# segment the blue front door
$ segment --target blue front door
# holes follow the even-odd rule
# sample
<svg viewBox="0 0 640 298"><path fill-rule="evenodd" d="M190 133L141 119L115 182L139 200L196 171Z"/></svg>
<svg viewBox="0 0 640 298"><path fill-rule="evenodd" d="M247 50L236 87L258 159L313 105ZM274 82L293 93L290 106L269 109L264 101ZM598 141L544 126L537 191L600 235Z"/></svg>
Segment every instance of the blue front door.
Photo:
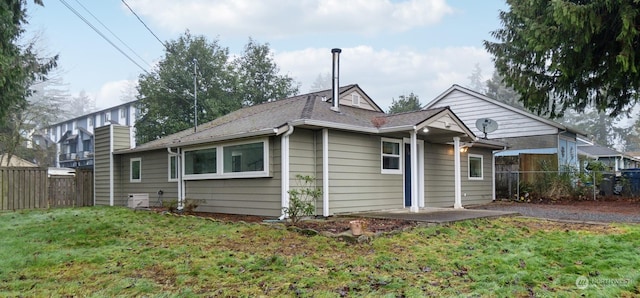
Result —
<svg viewBox="0 0 640 298"><path fill-rule="evenodd" d="M410 144L405 144L404 157L404 189L405 207L410 207L412 204L412 199L411 197L412 193L411 188L412 190L411 183L412 180L411 175L411 149Z"/></svg>

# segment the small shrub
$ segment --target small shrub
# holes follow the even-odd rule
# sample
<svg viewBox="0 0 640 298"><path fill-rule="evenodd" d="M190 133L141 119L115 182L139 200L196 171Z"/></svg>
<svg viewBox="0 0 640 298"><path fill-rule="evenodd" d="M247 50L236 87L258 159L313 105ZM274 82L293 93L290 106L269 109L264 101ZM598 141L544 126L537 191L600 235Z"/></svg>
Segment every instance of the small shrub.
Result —
<svg viewBox="0 0 640 298"><path fill-rule="evenodd" d="M204 200L190 199L186 199L184 203L183 210L184 212L189 213L193 213L195 210L199 205L200 204L204 202ZM174 213L178 212L178 200L168 200L162 202L162 207L166 208L169 212Z"/></svg>
<svg viewBox="0 0 640 298"><path fill-rule="evenodd" d="M177 211L178 201L176 200L167 200L162 202L162 207L167 209L170 212L174 213Z"/></svg>
<svg viewBox="0 0 640 298"><path fill-rule="evenodd" d="M315 179L313 176L306 176L298 174L296 177L298 186L288 191L289 197L289 206L282 209L284 212L288 216L293 226L296 225L303 216L309 216L314 214L315 210L315 202L322 194L321 190L312 186Z"/></svg>
<svg viewBox="0 0 640 298"><path fill-rule="evenodd" d="M205 202L204 200L196 199L186 199L184 205L184 211L187 213L193 213L195 210L200 204Z"/></svg>

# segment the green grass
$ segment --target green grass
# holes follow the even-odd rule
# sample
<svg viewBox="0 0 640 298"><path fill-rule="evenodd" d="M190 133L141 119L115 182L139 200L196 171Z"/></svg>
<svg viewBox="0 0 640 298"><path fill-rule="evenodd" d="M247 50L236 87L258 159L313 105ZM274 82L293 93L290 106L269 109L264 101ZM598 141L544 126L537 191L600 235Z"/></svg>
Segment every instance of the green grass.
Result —
<svg viewBox="0 0 640 298"><path fill-rule="evenodd" d="M259 296L351 297L487 296L491 297L546 296L637 296L640 292L640 226L619 224L603 226L579 225L513 217L488 220L467 221L445 226L419 228L391 236L379 237L367 244L350 244L322 236L305 236L279 227L259 224L227 223L192 217L178 217L111 207L0 213L0 296L150 296L169 297L214 296L253 297ZM585 290L576 287L576 278L585 276L590 283Z"/></svg>

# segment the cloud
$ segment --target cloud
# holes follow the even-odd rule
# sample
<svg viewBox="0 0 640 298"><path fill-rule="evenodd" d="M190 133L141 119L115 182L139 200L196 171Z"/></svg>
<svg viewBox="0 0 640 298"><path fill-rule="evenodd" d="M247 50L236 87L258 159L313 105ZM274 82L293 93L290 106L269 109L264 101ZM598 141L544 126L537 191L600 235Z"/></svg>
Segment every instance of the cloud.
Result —
<svg viewBox="0 0 640 298"><path fill-rule="evenodd" d="M484 49L476 47L456 47L432 48L421 51L409 48L403 48L391 50L383 49L379 50L368 46L358 46L350 48L343 48L340 58L340 85L359 84L382 108L387 109L394 97L412 92L419 96L424 105L455 83L464 86L469 83L469 78L476 64L480 66L484 78L488 79L493 71L491 57ZM331 53L329 48L309 48L297 51L275 53L275 59L282 73L292 76L302 84L301 92L307 92L319 74L331 73Z"/></svg>
<svg viewBox="0 0 640 298"><path fill-rule="evenodd" d="M376 49L370 46L361 45L342 49L340 60L340 85L359 84L385 111L390 106L392 99L412 92L419 96L424 105L454 84L465 86L469 84L469 78L477 63L480 67L485 80L490 78L493 71L491 56L484 49L477 47L449 47L418 50L412 48L384 49ZM307 48L302 50L275 52L274 58L282 73L292 77L301 84L300 93L307 93L318 76L332 73L331 48ZM91 97L95 99L97 108L102 109L117 105L134 99L137 80L121 80L104 83L97 92L88 92Z"/></svg>
<svg viewBox="0 0 640 298"><path fill-rule="evenodd" d="M135 88L137 85L137 80L119 80L117 81L111 81L103 84L98 91L88 91L89 96L95 99L96 109L100 110L115 106L130 101L135 100Z"/></svg>
<svg viewBox="0 0 640 298"><path fill-rule="evenodd" d="M186 27L196 32L210 32L214 35L238 34L244 36L258 36L263 38L286 37L332 32L371 34L382 32L400 32L437 23L445 16L455 11L442 0L407 0L403 1L381 0L283 0L279 1L257 0L195 0L185 1L163 0L139 0L128 4L139 14L156 25L174 32L182 32Z"/></svg>

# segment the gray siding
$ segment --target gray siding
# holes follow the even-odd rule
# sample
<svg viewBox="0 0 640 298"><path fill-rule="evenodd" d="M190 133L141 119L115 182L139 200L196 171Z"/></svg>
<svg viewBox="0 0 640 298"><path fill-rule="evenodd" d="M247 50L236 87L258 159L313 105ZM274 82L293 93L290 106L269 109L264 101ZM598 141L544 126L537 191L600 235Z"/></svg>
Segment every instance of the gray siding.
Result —
<svg viewBox="0 0 640 298"><path fill-rule="evenodd" d="M315 176L316 170L316 164L315 151L316 147L314 131L302 129L295 129L293 134L290 137L290 172L291 186L295 186L297 182L296 175L298 174Z"/></svg>
<svg viewBox="0 0 640 298"><path fill-rule="evenodd" d="M150 206L161 206L160 201L166 201L177 200L178 196L178 182L168 182L168 174L169 164L168 153L165 148L160 150L122 155L121 156L120 170L121 176L119 182L121 191L119 195L125 200L128 200L128 195L134 193L148 194ZM141 158L141 182L130 182L130 160L133 158ZM163 191L163 195L159 198L158 194L159 189Z"/></svg>
<svg viewBox="0 0 640 298"><path fill-rule="evenodd" d="M316 182L316 186L322 190L323 186L323 153L322 149L323 147L322 130L317 130L314 136L316 146L315 151L315 164L317 165L315 171ZM323 214L323 201L322 196L316 204L316 214L321 215ZM331 204L328 205L331 207Z"/></svg>
<svg viewBox="0 0 640 298"><path fill-rule="evenodd" d="M454 162L453 149L452 145L425 143L425 207L452 207L455 199ZM490 149L472 148L466 153L462 153L460 157L461 167L461 180L462 206L479 204L491 202L492 198L492 152ZM468 176L468 154L483 155L483 180L470 180Z"/></svg>
<svg viewBox="0 0 640 298"><path fill-rule="evenodd" d="M475 148L471 147L467 153L461 154L461 179L462 205L464 206L482 204L491 202L493 198L492 189L493 181L492 164L493 162L491 149ZM479 180L469 179L468 158L469 154L482 155L483 159L483 179Z"/></svg>
<svg viewBox="0 0 640 298"><path fill-rule="evenodd" d="M503 139L500 141L506 142L509 146L509 150L525 149L536 148L557 148L558 146L557 144L558 136L554 134L554 135L531 136L514 138Z"/></svg>
<svg viewBox="0 0 640 298"><path fill-rule="evenodd" d="M482 137L484 134L476 128L475 123L477 119L487 117L497 121L499 127L496 131L488 134L488 138L493 139L509 138L536 135L542 135L555 134L559 131L557 128L533 118L518 113L485 100L457 90L455 90L430 107L435 108L449 106L454 113L469 127L476 136Z"/></svg>
<svg viewBox="0 0 640 298"><path fill-rule="evenodd" d="M310 176L315 178L312 188L322 187L322 161L321 157L322 151L322 144L321 131L315 131L296 128L290 138L290 188L301 186L301 182L296 177L297 175ZM315 202L316 208L316 214L322 214L322 196ZM319 142L317 136L320 135ZM320 153L320 158L317 157ZM318 147L320 150L318 153Z"/></svg>
<svg viewBox="0 0 640 298"><path fill-rule="evenodd" d="M109 175L110 167L109 169L110 153L110 131L108 126L106 126L95 129L95 144L94 167L94 177L95 205L109 205Z"/></svg>
<svg viewBox="0 0 640 298"><path fill-rule="evenodd" d="M425 142L425 151L424 164L425 175L425 207L451 207L454 203L454 164L453 145L434 144Z"/></svg>
<svg viewBox="0 0 640 298"><path fill-rule="evenodd" d="M280 158L280 137L276 138L270 138L269 145L270 150L269 154L269 158L271 177L265 178L249 178L196 180L186 181L186 198L204 200L205 202L200 204L198 211L222 213L258 215L267 216L280 216L282 212L281 209L281 178L280 171L281 167Z"/></svg>
<svg viewBox="0 0 640 298"><path fill-rule="evenodd" d="M110 172L113 171L114 185L114 205L126 205L126 201L120 199L122 193L119 182L121 175L120 167L121 165L121 158L118 156L114 156L114 160L113 169L110 168L111 144L113 140L113 150L129 148L128 144L129 134L129 128L122 126L113 125L96 128L95 132L95 153L94 157L95 161L94 169L95 189L95 194L96 205L109 205L110 201ZM111 136L110 126L113 128L113 136Z"/></svg>
<svg viewBox="0 0 640 298"><path fill-rule="evenodd" d="M403 175L395 175L381 174L381 140L379 136L373 136L330 130L329 135L329 167L330 203L331 213L352 212L382 209L403 208Z"/></svg>
<svg viewBox="0 0 640 298"><path fill-rule="evenodd" d="M123 177L123 172L117 169L123 166L123 161L121 155L114 155L114 173L113 177L114 181L114 206L126 206L128 198L124 198L123 193L122 186L119 182ZM130 149L129 134L129 128L125 126L115 125L111 125L113 128L113 150ZM128 178L130 176L124 176ZM128 168L128 162L127 165Z"/></svg>

